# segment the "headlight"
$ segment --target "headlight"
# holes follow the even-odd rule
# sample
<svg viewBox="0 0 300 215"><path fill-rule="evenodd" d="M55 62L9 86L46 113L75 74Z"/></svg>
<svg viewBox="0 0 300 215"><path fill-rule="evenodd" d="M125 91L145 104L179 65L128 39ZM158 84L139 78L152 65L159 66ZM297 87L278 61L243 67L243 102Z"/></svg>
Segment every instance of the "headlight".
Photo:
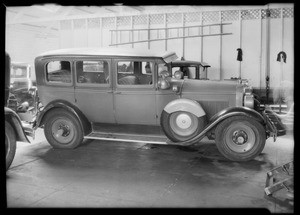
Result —
<svg viewBox="0 0 300 215"><path fill-rule="evenodd" d="M254 109L254 96L252 94L248 94L248 93L244 95L244 106L246 107L250 107L248 108Z"/></svg>
<svg viewBox="0 0 300 215"><path fill-rule="evenodd" d="M181 71L177 70L174 74L174 77L177 79L181 79L183 77L183 73Z"/></svg>

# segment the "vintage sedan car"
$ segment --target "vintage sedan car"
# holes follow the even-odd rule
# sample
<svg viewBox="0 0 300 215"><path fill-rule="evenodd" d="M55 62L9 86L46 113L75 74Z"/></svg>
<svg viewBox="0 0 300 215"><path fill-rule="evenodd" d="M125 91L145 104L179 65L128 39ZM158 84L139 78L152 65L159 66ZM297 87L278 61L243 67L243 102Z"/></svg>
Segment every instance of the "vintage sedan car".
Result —
<svg viewBox="0 0 300 215"><path fill-rule="evenodd" d="M178 76L175 78L179 78L184 79L182 78L195 79L208 80L207 76L208 68L211 67L210 65L204 62L195 61L179 60L181 61L178 60L168 63L168 69L172 71L172 75L173 77Z"/></svg>
<svg viewBox="0 0 300 215"><path fill-rule="evenodd" d="M92 139L165 144L175 144L185 146L197 143L205 136L215 140L218 149L227 158L234 161L245 161L255 158L264 148L266 139L271 136L276 137L277 133L276 127L269 117L259 106L258 102L253 97L251 87L245 82L240 80L232 81L220 81L189 79L182 79L178 76L172 78L172 71L168 65L176 60L176 53L172 52L157 54L146 50L122 49L82 49L66 49L50 51L42 54L35 59L36 79L40 102L44 105L37 117L34 128L43 127L46 138L51 145L56 148L74 148L80 145L84 139Z"/></svg>
<svg viewBox="0 0 300 215"><path fill-rule="evenodd" d="M20 104L27 101L30 107L31 106L33 105L34 101L32 93L35 89L35 80L32 80L31 68L30 64L22 62L11 62L10 71L10 93L8 107L9 107L14 110L16 110L17 105L15 104L19 103Z"/></svg>

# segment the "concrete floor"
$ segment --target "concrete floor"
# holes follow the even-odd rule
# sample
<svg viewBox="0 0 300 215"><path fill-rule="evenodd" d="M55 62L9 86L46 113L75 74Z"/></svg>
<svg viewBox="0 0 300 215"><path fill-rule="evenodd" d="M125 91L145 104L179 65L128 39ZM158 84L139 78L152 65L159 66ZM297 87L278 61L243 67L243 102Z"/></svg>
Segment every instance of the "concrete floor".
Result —
<svg viewBox="0 0 300 215"><path fill-rule="evenodd" d="M294 142L292 133L278 138L275 143L270 137L262 154L252 161L242 163L227 161L219 153L212 141L206 140L192 147L182 147L166 145L158 145L127 143L107 141L87 141L79 148L72 150L65 150L53 149L46 141L41 128L37 132L37 137L31 144L18 142L17 152L11 167L6 174L7 196L7 207L11 208L18 207L34 208L47 207L78 207L82 208L91 207L121 207L146 208L150 207L219 208L265 208L272 212L279 213L294 212L293 200L285 190L278 191L271 197L266 196L264 192L266 177L266 172L277 166L293 160Z"/></svg>

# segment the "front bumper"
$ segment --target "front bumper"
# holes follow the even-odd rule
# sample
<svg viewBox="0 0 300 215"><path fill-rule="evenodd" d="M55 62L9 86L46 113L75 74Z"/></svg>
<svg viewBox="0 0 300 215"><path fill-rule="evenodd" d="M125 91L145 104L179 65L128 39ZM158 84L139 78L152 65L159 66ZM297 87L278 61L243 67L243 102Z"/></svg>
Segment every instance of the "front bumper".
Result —
<svg viewBox="0 0 300 215"><path fill-rule="evenodd" d="M262 113L263 117L264 116L266 123L266 130L269 136L271 136L274 138L274 142L278 136L282 136L286 134L286 130L284 126L278 116L271 110L264 110Z"/></svg>

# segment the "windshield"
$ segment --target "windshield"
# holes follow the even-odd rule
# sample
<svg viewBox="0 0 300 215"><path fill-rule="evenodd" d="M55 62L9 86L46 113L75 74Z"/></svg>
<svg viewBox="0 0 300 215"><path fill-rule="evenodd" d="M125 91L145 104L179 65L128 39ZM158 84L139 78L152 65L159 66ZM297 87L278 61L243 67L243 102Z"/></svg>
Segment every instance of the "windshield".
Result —
<svg viewBox="0 0 300 215"><path fill-rule="evenodd" d="M11 69L11 78L26 78L27 76L27 67L23 66L12 66Z"/></svg>

